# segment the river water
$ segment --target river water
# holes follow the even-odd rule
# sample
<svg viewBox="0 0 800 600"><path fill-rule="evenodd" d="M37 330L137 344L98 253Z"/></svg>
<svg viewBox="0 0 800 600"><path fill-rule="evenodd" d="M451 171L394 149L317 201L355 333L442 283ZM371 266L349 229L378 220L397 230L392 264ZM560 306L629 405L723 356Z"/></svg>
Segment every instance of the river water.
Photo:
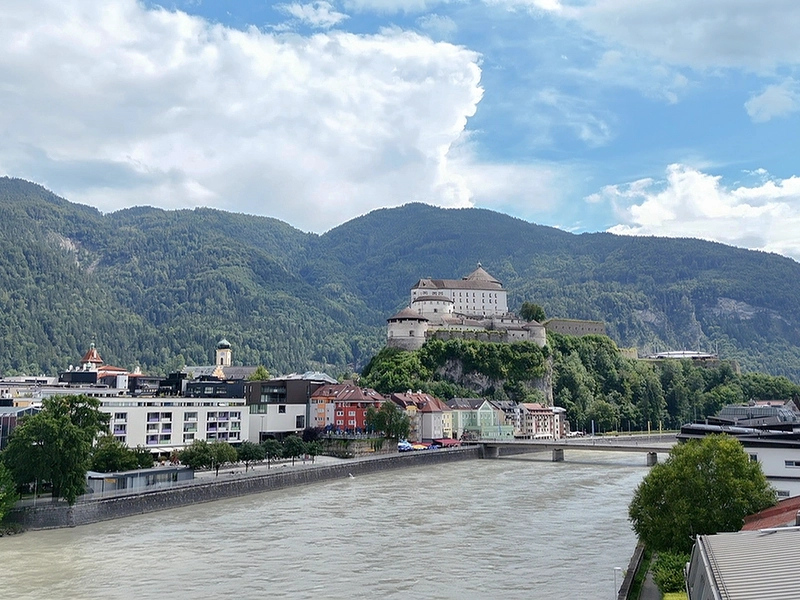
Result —
<svg viewBox="0 0 800 600"><path fill-rule="evenodd" d="M282 598L488 599L614 599L615 567L626 568L636 543L625 514L633 491L646 472L644 455L569 451L563 464L548 462L549 453L491 460L476 460L360 476L68 529L32 532L0 538L0 599L192 599L229 597L238 600Z"/></svg>

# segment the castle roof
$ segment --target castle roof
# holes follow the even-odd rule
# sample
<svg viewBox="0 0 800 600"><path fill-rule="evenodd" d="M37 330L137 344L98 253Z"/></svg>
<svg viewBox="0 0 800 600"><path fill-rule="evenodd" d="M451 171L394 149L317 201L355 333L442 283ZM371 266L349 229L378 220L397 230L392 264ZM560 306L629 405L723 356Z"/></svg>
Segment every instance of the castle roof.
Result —
<svg viewBox="0 0 800 600"><path fill-rule="evenodd" d="M485 270L484 270L479 262L477 268L470 274L463 278L463 280L475 282L477 281L495 284L499 286L501 283L492 276Z"/></svg>
<svg viewBox="0 0 800 600"><path fill-rule="evenodd" d="M434 295L422 295L424 296L419 296L413 300L412 304L417 302L426 301L439 301L453 304L453 300L448 297L444 296Z"/></svg>
<svg viewBox="0 0 800 600"><path fill-rule="evenodd" d="M393 316L386 320L390 322L396 321L407 320L428 321L428 319L422 316L415 311L409 307L405 308Z"/></svg>

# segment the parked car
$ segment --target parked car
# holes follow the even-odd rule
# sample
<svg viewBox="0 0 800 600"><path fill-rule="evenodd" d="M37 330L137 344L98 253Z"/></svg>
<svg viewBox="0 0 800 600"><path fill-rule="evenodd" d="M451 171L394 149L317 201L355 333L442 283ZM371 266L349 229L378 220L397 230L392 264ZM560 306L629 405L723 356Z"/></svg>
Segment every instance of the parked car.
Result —
<svg viewBox="0 0 800 600"><path fill-rule="evenodd" d="M413 451L413 446L408 441L404 440L400 440L398 443L398 451L401 452Z"/></svg>

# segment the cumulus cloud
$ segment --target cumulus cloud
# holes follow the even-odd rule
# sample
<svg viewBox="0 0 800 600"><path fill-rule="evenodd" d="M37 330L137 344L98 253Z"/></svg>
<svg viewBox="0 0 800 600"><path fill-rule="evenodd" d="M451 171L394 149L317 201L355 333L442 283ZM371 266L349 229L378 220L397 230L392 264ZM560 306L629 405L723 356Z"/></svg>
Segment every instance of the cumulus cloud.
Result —
<svg viewBox="0 0 800 600"><path fill-rule="evenodd" d="M107 212L137 203L173 208L203 205L248 213L274 216L307 230L322 231L373 208L417 201L461 207L473 201L472 184L447 161L451 145L458 139L481 98L479 56L468 49L395 29L369 36L335 32L305 36L234 30L179 12L147 8L134 0L100 3L93 0L32 0L7 6L0 19L0 172L37 181L75 201L90 203Z"/></svg>
<svg viewBox="0 0 800 600"><path fill-rule="evenodd" d="M718 0L590 0L563 6L561 14L577 20L584 26L612 43L645 52L670 64L686 66L699 69L727 67L768 70L780 65L796 65L800 60L800 37L796 34L800 25L800 4L795 0Z"/></svg>
<svg viewBox="0 0 800 600"><path fill-rule="evenodd" d="M763 170L756 171L759 180L751 186L726 187L719 176L707 174L686 165L674 164L668 167L665 180L642 179L628 184L608 186L587 199L592 202L606 201L611 202L621 223L609 229L610 232L625 235L650 235L699 238L747 248L774 252L800 259L800 241L796 234L800 224L800 177L773 179Z"/></svg>
<svg viewBox="0 0 800 600"><path fill-rule="evenodd" d="M776 117L783 117L800 110L800 86L793 78L788 78L780 84L768 86L763 92L750 98L745 104L745 108L748 114L754 122L765 122Z"/></svg>
<svg viewBox="0 0 800 600"><path fill-rule="evenodd" d="M336 11L331 3L324 1L318 1L313 3L303 4L298 3L286 4L280 4L275 7L282 12L292 17L299 22L313 28L327 29L334 26L348 18L346 14Z"/></svg>

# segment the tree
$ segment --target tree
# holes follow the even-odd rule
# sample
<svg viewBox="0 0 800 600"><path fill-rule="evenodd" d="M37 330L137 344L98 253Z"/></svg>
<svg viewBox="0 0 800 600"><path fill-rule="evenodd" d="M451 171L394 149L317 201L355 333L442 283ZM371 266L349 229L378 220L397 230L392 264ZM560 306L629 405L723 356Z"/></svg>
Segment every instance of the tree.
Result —
<svg viewBox="0 0 800 600"><path fill-rule="evenodd" d="M263 446L249 441L244 441L236 450L237 452L238 460L245 463L245 472L247 472L249 467L250 462L263 460L265 456L265 452Z"/></svg>
<svg viewBox="0 0 800 600"><path fill-rule="evenodd" d="M141 469L146 468L152 468L154 461L151 452L146 448L140 445L132 450L137 462L137 467ZM180 459L180 450L177 454L177 458Z"/></svg>
<svg viewBox="0 0 800 600"><path fill-rule="evenodd" d="M85 490L85 476L90 464L93 442L97 435L107 430L109 415L99 412L99 400L83 395L55 396L44 400L41 412L23 418L12 434L5 452L5 461L18 485L33 483L36 488L39 482L49 481L52 487L52 498L64 498L71 506Z"/></svg>
<svg viewBox="0 0 800 600"><path fill-rule="evenodd" d="M384 433L385 437L395 439L404 439L408 436L410 429L410 420L407 414L393 402L387 401L382 404L377 411L372 407L368 407L366 415L366 422L368 429Z"/></svg>
<svg viewBox="0 0 800 600"><path fill-rule="evenodd" d="M279 441L273 438L268 438L261 443L264 450L268 463L268 468L270 468L272 460L283 455L283 446Z"/></svg>
<svg viewBox="0 0 800 600"><path fill-rule="evenodd" d="M315 440L306 443L306 453L311 456L312 462L315 462L315 457L322 454L323 450L322 444L319 441Z"/></svg>
<svg viewBox="0 0 800 600"><path fill-rule="evenodd" d="M266 381L270 379L270 375L267 369L263 365L259 365L256 369L247 379L249 381Z"/></svg>
<svg viewBox="0 0 800 600"><path fill-rule="evenodd" d="M546 317L543 307L538 304L527 302L523 302L519 312L521 318L527 321L536 321L540 323L544 321Z"/></svg>
<svg viewBox="0 0 800 600"><path fill-rule="evenodd" d="M0 464L0 522L15 504L19 497L16 490L16 484L11 473L1 461Z"/></svg>
<svg viewBox="0 0 800 600"><path fill-rule="evenodd" d="M98 439L92 451L92 459L91 466L92 470L103 473L109 473L115 471L124 471L134 469L138 467L138 460L137 455L112 435L105 435Z"/></svg>
<svg viewBox="0 0 800 600"><path fill-rule="evenodd" d="M740 530L744 517L775 504L776 494L764 476L758 463L751 461L741 445L736 439L723 435L711 435L699 440L694 440L674 446L666 462L654 466L638 487L629 506L629 517L634 530L645 545L655 551L690 552L696 535Z"/></svg>
<svg viewBox="0 0 800 600"><path fill-rule="evenodd" d="M208 444L205 440L195 439L191 445L183 449L179 454L179 458L181 463L193 469L207 468L211 466L212 462L211 450Z"/></svg>
<svg viewBox="0 0 800 600"><path fill-rule="evenodd" d="M212 466L215 470L215 475L218 476L220 468L223 465L236 462L237 458L237 454L236 449L227 442L221 441L215 441L208 445L212 460Z"/></svg>
<svg viewBox="0 0 800 600"><path fill-rule="evenodd" d="M306 449L306 445L298 435L288 435L284 441L283 448L283 453L284 457L292 459L293 466L295 462L295 458L304 454Z"/></svg>

